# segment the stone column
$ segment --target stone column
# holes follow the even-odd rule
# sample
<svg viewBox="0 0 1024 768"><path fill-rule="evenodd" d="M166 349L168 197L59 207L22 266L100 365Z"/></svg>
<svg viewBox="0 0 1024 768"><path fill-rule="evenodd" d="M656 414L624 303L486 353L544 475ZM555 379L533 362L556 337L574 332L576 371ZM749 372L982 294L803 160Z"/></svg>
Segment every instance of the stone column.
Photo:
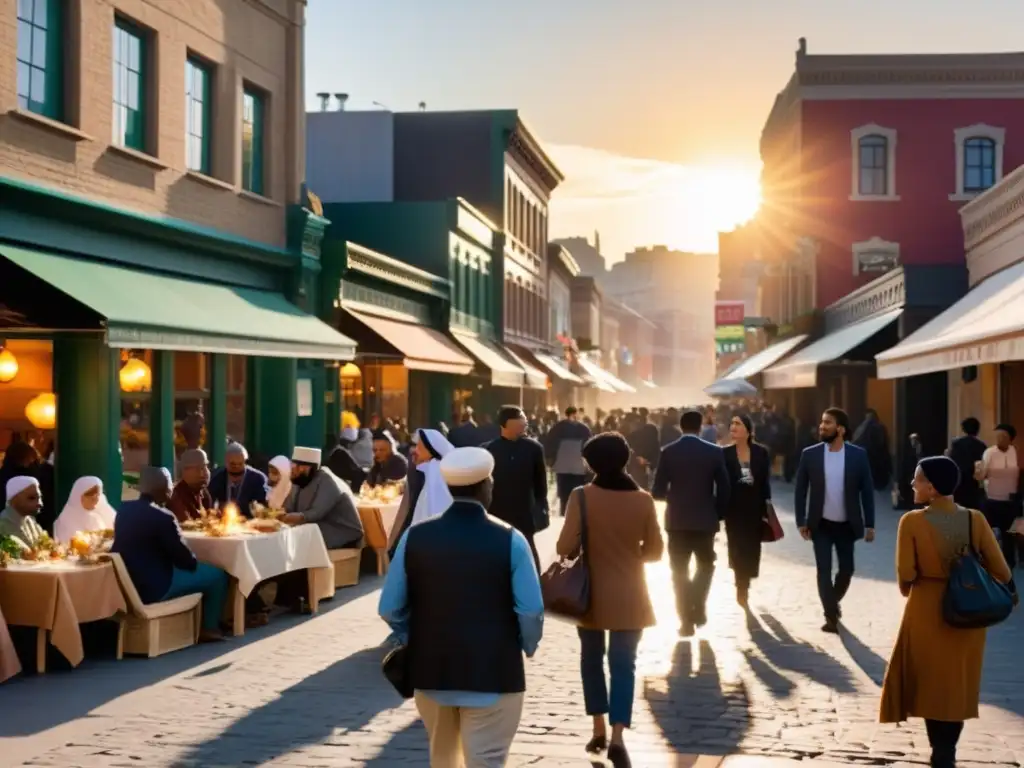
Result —
<svg viewBox="0 0 1024 768"><path fill-rule="evenodd" d="M150 465L168 468L173 476L175 463L175 439L174 418L175 390L174 351L155 350L153 354L152 387L150 406Z"/></svg>

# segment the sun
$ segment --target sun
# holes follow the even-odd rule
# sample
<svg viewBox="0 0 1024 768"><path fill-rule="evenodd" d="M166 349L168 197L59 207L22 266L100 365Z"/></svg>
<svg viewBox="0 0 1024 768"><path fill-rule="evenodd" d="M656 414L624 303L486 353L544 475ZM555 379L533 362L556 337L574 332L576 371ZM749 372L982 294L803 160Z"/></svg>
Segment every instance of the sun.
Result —
<svg viewBox="0 0 1024 768"><path fill-rule="evenodd" d="M693 166L685 168L666 191L665 214L670 217L671 225L670 239L675 247L706 252L717 251L718 233L731 230L752 218L761 204L761 192L758 170L738 167Z"/></svg>

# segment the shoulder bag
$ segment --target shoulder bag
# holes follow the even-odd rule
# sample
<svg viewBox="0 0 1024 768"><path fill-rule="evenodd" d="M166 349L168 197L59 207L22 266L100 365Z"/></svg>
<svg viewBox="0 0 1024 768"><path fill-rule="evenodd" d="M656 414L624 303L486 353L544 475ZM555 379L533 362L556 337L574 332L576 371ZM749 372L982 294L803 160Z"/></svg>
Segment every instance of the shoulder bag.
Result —
<svg viewBox="0 0 1024 768"><path fill-rule="evenodd" d="M771 499L765 501L765 518L762 519L762 533L761 540L765 543L770 543L778 541L784 538L784 532Z"/></svg>
<svg viewBox="0 0 1024 768"><path fill-rule="evenodd" d="M575 559L561 558L552 564L540 578L545 610L553 614L576 620L582 619L590 609L590 578L588 560L588 529L586 496L582 487L575 490L580 517L580 547Z"/></svg>
<svg viewBox="0 0 1024 768"><path fill-rule="evenodd" d="M1002 622L1012 613L1014 603L1012 592L1008 586L997 581L985 568L973 542L973 512L960 507L968 515L968 545L951 565L943 605L943 616L946 623L953 627L969 629L985 628Z"/></svg>
<svg viewBox="0 0 1024 768"><path fill-rule="evenodd" d="M383 674L403 699L411 699L415 695L411 679L409 652L407 646L400 646L389 651L383 660L381 665Z"/></svg>

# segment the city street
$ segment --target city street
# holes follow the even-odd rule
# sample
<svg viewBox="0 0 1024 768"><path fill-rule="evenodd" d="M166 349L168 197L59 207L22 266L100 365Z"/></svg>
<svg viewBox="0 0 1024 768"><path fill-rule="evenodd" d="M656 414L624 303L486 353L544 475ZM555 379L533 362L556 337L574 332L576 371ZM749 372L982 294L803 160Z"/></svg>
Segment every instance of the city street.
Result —
<svg viewBox="0 0 1024 768"><path fill-rule="evenodd" d="M0 766L101 766L374 766L427 765L425 738L414 709L391 692L379 672L380 644L388 630L375 616L379 580L371 578L339 595L313 620L284 617L238 641L187 650L154 660L88 661L78 670L20 679L0 688ZM751 754L761 758L734 764L772 768L767 756L850 765L927 765L927 744L922 723L880 727L876 721L878 694L888 652L900 620L901 599L892 576L897 515L881 502L876 543L858 545L857 577L844 605L844 631L840 637L821 634L810 546L795 536L789 487L781 486L776 495L788 538L767 547L761 577L753 589L748 617L734 604L732 579L722 554L711 599L710 622L693 641L678 641L667 563L651 567L650 579L662 625L646 634L641 653L634 729L626 735L636 767L695 766L697 755ZM529 665L528 702L510 766L589 766L582 750L590 727L583 711L576 641L572 627L550 621L541 649ZM968 724L962 743L961 765L999 767L1024 765L1024 615L1020 612L989 634L981 719ZM543 551L552 551L554 530L545 535Z"/></svg>

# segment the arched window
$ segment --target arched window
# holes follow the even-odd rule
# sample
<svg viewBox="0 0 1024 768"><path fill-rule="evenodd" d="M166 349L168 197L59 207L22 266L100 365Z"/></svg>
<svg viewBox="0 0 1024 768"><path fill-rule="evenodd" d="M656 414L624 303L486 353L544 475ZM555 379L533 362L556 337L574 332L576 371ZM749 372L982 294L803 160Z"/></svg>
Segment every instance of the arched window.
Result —
<svg viewBox="0 0 1024 768"><path fill-rule="evenodd" d="M859 172L858 193L863 196L883 196L889 194L888 185L888 158L889 146L888 139L884 136L876 134L861 137L858 143L858 152Z"/></svg>
<svg viewBox="0 0 1024 768"><path fill-rule="evenodd" d="M996 142L991 138L974 136L964 140L963 159L963 187L965 193L981 192L988 189L996 183Z"/></svg>

